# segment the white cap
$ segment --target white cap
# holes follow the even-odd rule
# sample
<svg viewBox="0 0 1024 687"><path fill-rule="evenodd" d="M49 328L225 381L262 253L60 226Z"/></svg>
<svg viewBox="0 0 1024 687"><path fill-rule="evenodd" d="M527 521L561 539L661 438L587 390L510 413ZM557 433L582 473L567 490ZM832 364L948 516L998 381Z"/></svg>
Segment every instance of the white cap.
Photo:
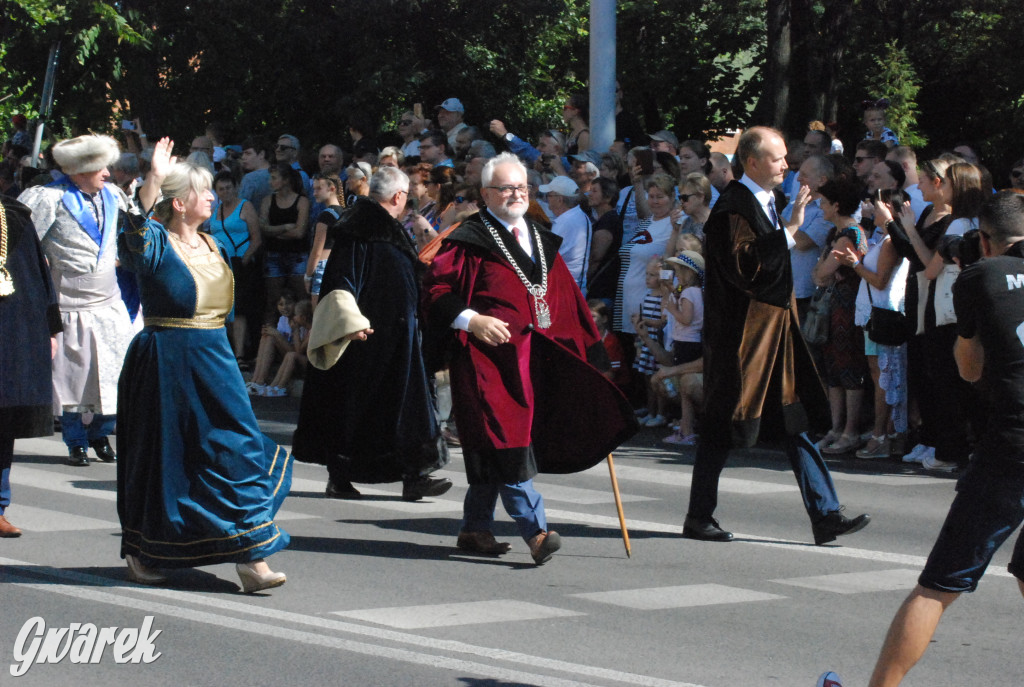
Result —
<svg viewBox="0 0 1024 687"><path fill-rule="evenodd" d="M448 98L439 105L435 107L435 110L442 109L452 112L464 113L465 109L459 98Z"/></svg>
<svg viewBox="0 0 1024 687"><path fill-rule="evenodd" d="M539 192L544 193L553 192L562 196L574 196L579 193L579 189L576 183L571 178L564 176L555 176L548 184L539 186Z"/></svg>

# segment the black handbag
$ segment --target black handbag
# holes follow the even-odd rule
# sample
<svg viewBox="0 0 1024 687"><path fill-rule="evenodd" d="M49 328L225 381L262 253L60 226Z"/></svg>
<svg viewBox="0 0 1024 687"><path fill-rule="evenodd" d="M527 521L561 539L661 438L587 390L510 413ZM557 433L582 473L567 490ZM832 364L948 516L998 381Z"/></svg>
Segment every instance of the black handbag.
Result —
<svg viewBox="0 0 1024 687"><path fill-rule="evenodd" d="M903 313L874 306L871 296L871 285L865 282L872 307L870 317L864 328L870 340L878 344L892 346L900 346L908 340L911 332L908 317Z"/></svg>
<svg viewBox="0 0 1024 687"><path fill-rule="evenodd" d="M809 345L820 346L827 342L830 330L831 298L833 287L818 287L811 298L801 330L805 340Z"/></svg>

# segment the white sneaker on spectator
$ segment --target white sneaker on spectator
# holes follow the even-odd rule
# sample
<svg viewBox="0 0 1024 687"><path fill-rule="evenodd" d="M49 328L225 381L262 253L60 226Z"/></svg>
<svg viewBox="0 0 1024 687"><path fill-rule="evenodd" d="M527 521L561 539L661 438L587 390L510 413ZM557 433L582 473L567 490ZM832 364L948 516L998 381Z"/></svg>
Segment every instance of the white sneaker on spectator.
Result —
<svg viewBox="0 0 1024 687"><path fill-rule="evenodd" d="M958 468L957 463L940 460L935 458L934 449L929 449L931 450L922 457L922 466L926 469L943 472L952 472Z"/></svg>
<svg viewBox="0 0 1024 687"><path fill-rule="evenodd" d="M921 463L923 454L930 449L934 455L934 448L931 448L923 444L918 444L908 453L902 457L902 462L907 463Z"/></svg>
<svg viewBox="0 0 1024 687"><path fill-rule="evenodd" d="M651 417L647 418L642 424L646 427L661 427L667 425L667 419L662 415L658 415Z"/></svg>

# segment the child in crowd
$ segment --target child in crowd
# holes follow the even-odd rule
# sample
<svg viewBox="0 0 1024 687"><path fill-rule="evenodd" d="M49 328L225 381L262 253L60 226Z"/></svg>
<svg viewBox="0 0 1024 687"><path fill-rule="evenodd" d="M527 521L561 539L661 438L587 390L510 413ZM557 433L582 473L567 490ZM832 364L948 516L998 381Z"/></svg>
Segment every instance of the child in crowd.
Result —
<svg viewBox="0 0 1024 687"><path fill-rule="evenodd" d="M661 265L661 256L654 256L649 260L646 270L646 284L647 290L643 299L640 312L631 314L631 319L635 327L642 325L653 338L660 340L667 321L666 316L662 311L662 299L665 294L662 280ZM654 392L650 384L650 377L659 368L652 349L642 342L638 342L638 351L633 367L645 377L647 392L647 406L640 414L640 425L648 427L661 427L668 423L664 414L665 400Z"/></svg>
<svg viewBox="0 0 1024 687"><path fill-rule="evenodd" d="M295 298L290 291L284 291L277 302L279 317L276 327L266 323L263 327L257 355L253 379L247 385L250 395L257 396L266 396L268 388L275 385L268 385L272 366L279 353L282 358L294 350L297 338L292 326L296 308Z"/></svg>
<svg viewBox="0 0 1024 687"><path fill-rule="evenodd" d="M296 303L293 316L290 321L292 349L283 355L282 361L272 382L266 387L265 396L270 397L282 397L288 395L288 388L297 370L304 370L307 362L307 350L312 322L313 309L311 300L304 300Z"/></svg>
<svg viewBox="0 0 1024 687"><path fill-rule="evenodd" d="M700 253L687 249L675 257L666 258L665 264L673 271L673 279L663 280L663 288L666 292L662 301L663 310L670 315L673 367L696 361L702 357L703 296L704 260ZM697 436L694 430L695 408L692 399L686 394L680 394L681 415L678 430L664 439L665 443L681 445L695 445ZM684 385L676 384L676 392Z"/></svg>
<svg viewBox="0 0 1024 687"><path fill-rule="evenodd" d="M590 311L611 364L611 370L603 374L621 389L625 389L629 381L628 370L624 367L625 355L621 342L610 330L610 315L608 306L603 300L594 298L587 301Z"/></svg>
<svg viewBox="0 0 1024 687"><path fill-rule="evenodd" d="M890 102L886 97L875 101L864 101L864 122L867 132L864 140L874 140L883 142L890 148L899 145L899 140L895 133L886 126L886 111Z"/></svg>

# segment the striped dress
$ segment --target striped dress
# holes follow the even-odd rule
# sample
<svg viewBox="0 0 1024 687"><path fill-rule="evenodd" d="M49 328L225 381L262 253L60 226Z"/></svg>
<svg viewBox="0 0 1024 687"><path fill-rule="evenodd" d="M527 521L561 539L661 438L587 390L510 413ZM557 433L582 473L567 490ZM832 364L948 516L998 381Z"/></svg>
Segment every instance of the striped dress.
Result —
<svg viewBox="0 0 1024 687"><path fill-rule="evenodd" d="M647 289L640 310L641 320L660 320L662 316L661 297L652 293L650 289ZM645 375L650 375L657 371L658 365L653 353L648 346L642 344L633 365L634 369ZM650 329L651 336L661 340L663 327L656 330Z"/></svg>

